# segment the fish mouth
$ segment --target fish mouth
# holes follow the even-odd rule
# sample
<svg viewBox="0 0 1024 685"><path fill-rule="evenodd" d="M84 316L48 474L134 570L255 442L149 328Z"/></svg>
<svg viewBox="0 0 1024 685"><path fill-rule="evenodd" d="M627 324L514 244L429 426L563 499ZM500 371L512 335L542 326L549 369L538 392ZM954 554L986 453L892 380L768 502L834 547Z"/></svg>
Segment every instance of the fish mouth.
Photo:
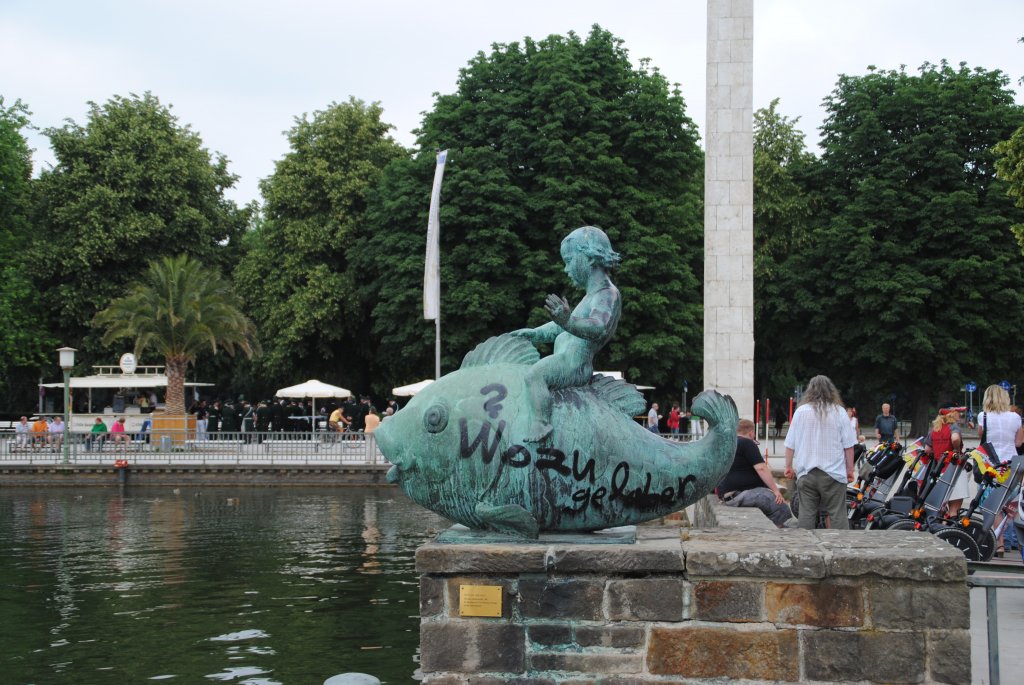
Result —
<svg viewBox="0 0 1024 685"><path fill-rule="evenodd" d="M386 482L393 484L399 484L409 479L418 469L415 460L409 460L408 464L393 460L391 468L386 472Z"/></svg>

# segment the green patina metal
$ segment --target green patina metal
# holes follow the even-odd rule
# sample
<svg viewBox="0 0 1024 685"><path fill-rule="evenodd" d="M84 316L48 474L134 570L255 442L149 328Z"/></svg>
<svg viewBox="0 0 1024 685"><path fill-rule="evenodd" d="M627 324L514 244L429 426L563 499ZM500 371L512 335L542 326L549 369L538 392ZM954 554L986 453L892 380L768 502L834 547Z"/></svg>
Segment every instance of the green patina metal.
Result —
<svg viewBox="0 0 1024 685"><path fill-rule="evenodd" d="M536 329L523 329L487 340L465 356L461 368L434 382L376 430L375 437L382 452L393 465L387 479L400 485L412 500L471 529L492 531L522 538L537 538L541 532L591 531L645 522L684 508L709 493L729 469L733 459L738 415L732 399L707 390L696 397L691 410L710 424L705 438L693 443L672 442L646 430L631 417L645 410L645 400L632 384L592 374L593 356L613 334L621 309L618 293L606 272L619 261L601 229L586 226L571 233L562 244L562 255L569 277L588 292L571 313L564 299L549 295L546 306L554 321ZM530 342L554 342L554 353L543 359Z"/></svg>

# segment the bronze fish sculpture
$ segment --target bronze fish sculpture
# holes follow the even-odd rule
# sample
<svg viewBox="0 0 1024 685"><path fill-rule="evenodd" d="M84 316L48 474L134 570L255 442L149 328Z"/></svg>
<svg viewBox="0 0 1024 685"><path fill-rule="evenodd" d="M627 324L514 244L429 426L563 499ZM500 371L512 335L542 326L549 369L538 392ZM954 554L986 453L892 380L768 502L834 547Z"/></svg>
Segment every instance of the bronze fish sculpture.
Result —
<svg viewBox="0 0 1024 685"><path fill-rule="evenodd" d="M738 416L733 399L708 390L695 397L691 411L709 422L709 431L699 442L683 443L664 439L641 426L631 417L644 411L646 402L633 385L597 374L589 385L553 391L551 435L540 444L523 440L532 420L524 379L526 369L540 358L535 348L521 338L505 335L489 339L467 355L460 368L431 384L374 432L382 453L393 465L387 477L419 504L469 528L490 530L535 539L541 531L589 531L643 522L680 510L711 492L731 466L735 451Z"/></svg>

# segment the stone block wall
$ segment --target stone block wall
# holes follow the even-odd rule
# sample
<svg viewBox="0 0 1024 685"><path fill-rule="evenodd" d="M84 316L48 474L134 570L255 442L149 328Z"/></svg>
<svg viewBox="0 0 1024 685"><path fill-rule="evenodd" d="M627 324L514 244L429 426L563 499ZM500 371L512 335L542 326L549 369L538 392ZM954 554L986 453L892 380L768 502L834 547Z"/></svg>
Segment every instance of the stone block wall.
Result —
<svg viewBox="0 0 1024 685"><path fill-rule="evenodd" d="M747 512L713 506L720 527L694 530L663 526L639 527L636 545L512 544L427 544L417 552L417 567L421 574L421 668L428 685L498 685L692 683L736 681L823 683L970 683L969 605L964 557L955 549L931 536L898 532L776 530L744 519ZM498 619L459 616L459 594L465 585L489 585L502 587L502 615Z"/></svg>

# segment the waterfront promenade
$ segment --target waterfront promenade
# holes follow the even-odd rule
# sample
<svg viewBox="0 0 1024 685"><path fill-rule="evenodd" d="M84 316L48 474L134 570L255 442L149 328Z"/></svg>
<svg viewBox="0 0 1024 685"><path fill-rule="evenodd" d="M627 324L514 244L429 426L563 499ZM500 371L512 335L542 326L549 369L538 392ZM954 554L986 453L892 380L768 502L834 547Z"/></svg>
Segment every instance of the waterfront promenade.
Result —
<svg viewBox="0 0 1024 685"><path fill-rule="evenodd" d="M116 444L109 440L86 447L83 435L74 434L66 455L62 447L42 445L18 447L13 439L5 440L0 455L0 484L31 486L62 485L110 485L125 482L141 485L189 485L206 482L228 485L383 485L390 465L379 451L371 435L351 434L340 436L321 434L280 433L276 434L218 434L210 439L195 439L193 435L167 436L147 442L142 440Z"/></svg>

